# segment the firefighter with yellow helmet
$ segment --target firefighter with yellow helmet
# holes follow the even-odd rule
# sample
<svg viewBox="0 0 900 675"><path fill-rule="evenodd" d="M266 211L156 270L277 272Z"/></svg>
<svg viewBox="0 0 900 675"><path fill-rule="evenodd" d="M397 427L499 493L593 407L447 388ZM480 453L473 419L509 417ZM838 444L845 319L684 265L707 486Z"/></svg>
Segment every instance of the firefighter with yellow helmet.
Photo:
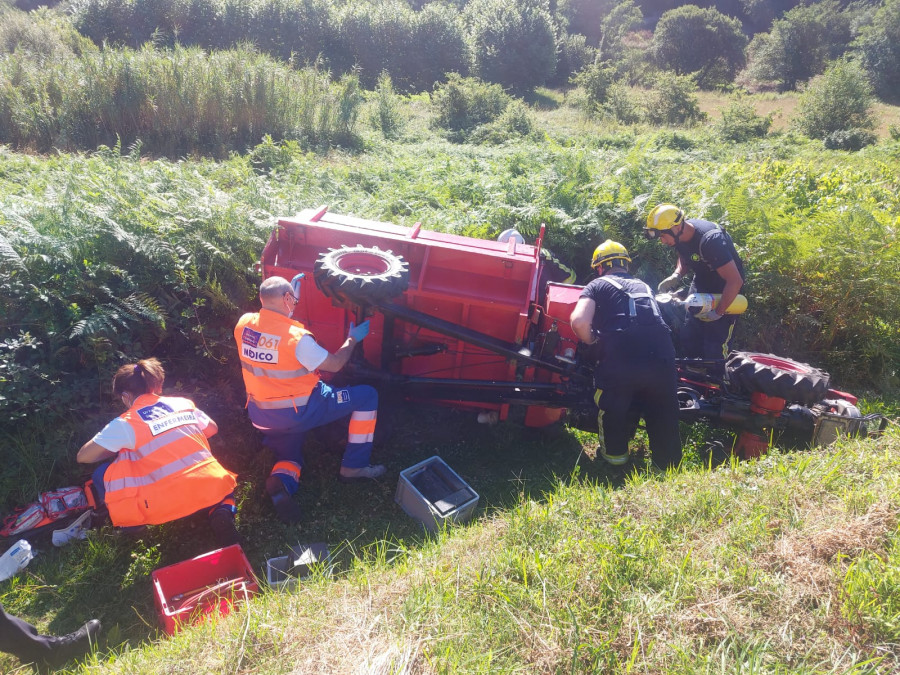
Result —
<svg viewBox="0 0 900 675"><path fill-rule="evenodd" d="M679 256L675 271L658 285L658 292L664 293L676 290L690 270L693 274L689 293L721 294L720 298L712 312L705 313L701 319L688 313L680 333L682 354L688 358L723 359L727 357L737 315L725 314L738 295L744 283L743 265L729 234L717 224L699 219L686 219L682 209L670 204L659 204L648 215L644 234L647 239L657 239L669 247L673 247Z"/></svg>
<svg viewBox="0 0 900 675"><path fill-rule="evenodd" d="M584 288L570 318L572 328L581 341L591 345L597 342L600 354L595 372L595 402L598 407L598 454L613 466L622 466L628 462L628 443L635 434L639 420L643 417L649 438L653 464L662 469L678 466L682 455L679 431L675 353L670 333L649 286L629 273L630 257L624 246L608 239L595 249L591 264L599 276Z"/></svg>

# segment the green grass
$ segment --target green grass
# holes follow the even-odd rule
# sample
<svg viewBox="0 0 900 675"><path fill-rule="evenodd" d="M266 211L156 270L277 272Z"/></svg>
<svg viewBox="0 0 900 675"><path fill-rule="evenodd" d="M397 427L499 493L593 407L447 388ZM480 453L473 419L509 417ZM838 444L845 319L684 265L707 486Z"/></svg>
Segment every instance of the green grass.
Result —
<svg viewBox="0 0 900 675"><path fill-rule="evenodd" d="M565 430L534 433L511 421L491 428L475 424L473 413L401 406L379 418L395 430L374 456L389 467L388 479L367 488L336 483L340 429L311 438L300 500L306 517L299 530L276 523L261 485L272 463L247 420L230 331L239 314L253 306L251 267L276 217L322 203L341 213L490 237L513 225L532 237L547 223L550 247L585 273L593 244L609 236L627 243L644 277L656 280L673 265L666 251L639 238L644 201L677 200L691 213L728 223L752 272L752 313L742 321L738 344L828 365L841 388L871 387L870 406L897 416L897 298L897 143L886 142L854 154L826 151L819 144L780 134L748 144L721 144L709 130L630 128L587 121L552 91L538 95L540 137L488 146L450 144L430 130L427 97L408 99L402 135L390 142L368 129L358 151L311 155L295 144L265 143L251 154L220 161L172 161L107 149L90 155L27 156L0 148L0 258L2 340L31 329L46 343L0 352L5 389L0 495L6 507L32 499L36 490L77 482L80 469L70 460L76 449L116 413L105 388L115 367L127 358L159 354L171 375L166 387L191 396L221 425L212 450L241 480L239 525L255 570L293 543L324 541L336 552L337 579L305 584L297 594L266 594L228 621L169 640L157 635L148 571L197 555L213 546L203 522L184 521L153 529L139 544L105 530L61 551L45 545L23 575L0 586L0 603L52 632L66 632L96 614L105 624L103 651L95 670L110 672L345 672L366 663L371 671L452 672L891 672L897 633L897 438L781 457L707 474L698 452L707 430L686 430L687 471L663 480L611 474L587 458L593 436ZM437 453L482 495L476 523L460 532L428 538L392 501L400 470ZM153 294L166 322L136 318L87 335L78 321L110 315L111 296L129 298L136 289ZM12 658L1 657L0 671L16 667Z"/></svg>
<svg viewBox="0 0 900 675"><path fill-rule="evenodd" d="M338 459L318 459L302 491L305 506L315 501L317 515L280 540L327 540L339 553L339 572L333 579L317 578L288 593L266 591L227 619L161 640L154 634L146 570L169 561L153 549L171 547L172 542L126 546L102 532L31 567L1 599L15 610L66 604L55 625L71 628L87 611L101 614L107 629L105 650L83 672L412 672L440 672L890 673L900 666L893 646L900 637L900 538L896 529L900 496L900 437L895 428L882 440L842 443L826 450L780 455L706 472L698 464L660 478L641 472L612 476L584 456L574 433L538 439L517 425L479 426L466 414L425 409L406 413L423 423L380 452L394 474L404 464L438 451L483 496L475 521L463 527L425 538L391 500L392 480L350 496L332 482ZM120 588L104 605L101 584ZM274 553L271 543L255 553Z"/></svg>

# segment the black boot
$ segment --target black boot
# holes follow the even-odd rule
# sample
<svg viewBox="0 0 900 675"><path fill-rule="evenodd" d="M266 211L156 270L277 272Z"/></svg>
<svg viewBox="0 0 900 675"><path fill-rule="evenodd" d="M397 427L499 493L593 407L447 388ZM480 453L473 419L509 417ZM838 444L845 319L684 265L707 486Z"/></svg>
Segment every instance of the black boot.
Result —
<svg viewBox="0 0 900 675"><path fill-rule="evenodd" d="M282 480L276 475L270 475L266 481L265 486L266 491L272 499L273 506L278 517L283 523L290 524L294 524L300 521L301 517L301 508L288 492Z"/></svg>
<svg viewBox="0 0 900 675"><path fill-rule="evenodd" d="M237 530L235 524L235 518L230 508L221 506L214 509L210 515L208 520L217 546L222 547L243 543L243 539Z"/></svg>
<svg viewBox="0 0 900 675"><path fill-rule="evenodd" d="M64 636L49 638L50 653L43 657L43 665L56 668L75 658L83 656L89 652L96 643L97 637L101 629L100 620L92 619L79 629Z"/></svg>

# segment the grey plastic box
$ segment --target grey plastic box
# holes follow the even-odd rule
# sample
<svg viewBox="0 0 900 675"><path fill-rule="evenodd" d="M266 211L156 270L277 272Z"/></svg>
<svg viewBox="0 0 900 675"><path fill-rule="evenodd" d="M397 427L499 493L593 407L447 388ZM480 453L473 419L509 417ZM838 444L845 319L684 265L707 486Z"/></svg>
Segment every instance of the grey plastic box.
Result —
<svg viewBox="0 0 900 675"><path fill-rule="evenodd" d="M266 578L270 587L279 590L288 590L296 587L299 580L304 579L310 576L315 565L324 565L324 572L326 576L331 576L332 569L331 554L326 544L322 543L289 547L289 555L268 559L266 565Z"/></svg>
<svg viewBox="0 0 900 675"><path fill-rule="evenodd" d="M402 471L399 478L395 501L410 516L422 522L426 529L433 532L438 530L445 524L459 523L471 518L477 506L479 495L439 457L434 456Z"/></svg>

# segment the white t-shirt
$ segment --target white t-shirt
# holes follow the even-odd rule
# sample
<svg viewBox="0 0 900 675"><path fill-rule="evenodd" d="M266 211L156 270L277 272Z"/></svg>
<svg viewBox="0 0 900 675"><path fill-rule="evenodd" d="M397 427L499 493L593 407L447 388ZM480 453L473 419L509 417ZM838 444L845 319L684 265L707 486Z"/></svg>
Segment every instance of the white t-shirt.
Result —
<svg viewBox="0 0 900 675"><path fill-rule="evenodd" d="M110 452L117 453L124 449L133 450L136 446L136 438L132 426L120 417L116 417L93 437L92 441ZM203 411L195 408L194 413L202 431L207 428L211 420Z"/></svg>
<svg viewBox="0 0 900 675"><path fill-rule="evenodd" d="M329 352L318 344L315 340L312 335L306 334L301 337L296 346L295 353L297 360L310 372L315 371L324 361L329 356Z"/></svg>

